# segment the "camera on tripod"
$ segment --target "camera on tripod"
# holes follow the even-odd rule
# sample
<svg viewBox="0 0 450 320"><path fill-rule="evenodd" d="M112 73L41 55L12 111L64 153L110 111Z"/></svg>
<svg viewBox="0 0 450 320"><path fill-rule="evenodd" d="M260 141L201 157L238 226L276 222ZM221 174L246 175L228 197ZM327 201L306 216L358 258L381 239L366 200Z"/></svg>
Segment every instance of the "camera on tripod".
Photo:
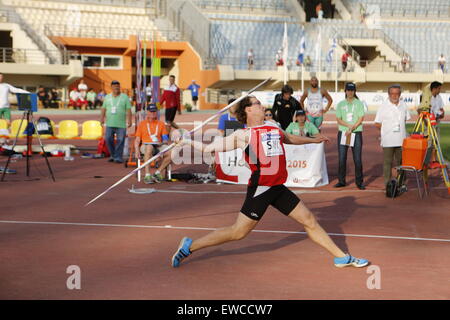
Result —
<svg viewBox="0 0 450 320"><path fill-rule="evenodd" d="M35 93L28 94L22 93L17 93L16 96L17 96L17 100L18 110L22 111L26 111L37 112L38 110L38 105L37 100L38 102L37 94Z"/></svg>

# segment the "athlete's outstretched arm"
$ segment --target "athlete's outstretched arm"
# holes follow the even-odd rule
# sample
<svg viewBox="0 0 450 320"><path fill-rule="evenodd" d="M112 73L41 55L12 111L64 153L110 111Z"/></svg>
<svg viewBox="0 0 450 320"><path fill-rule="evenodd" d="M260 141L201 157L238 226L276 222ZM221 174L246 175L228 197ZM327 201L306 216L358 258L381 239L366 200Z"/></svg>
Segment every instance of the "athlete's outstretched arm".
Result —
<svg viewBox="0 0 450 320"><path fill-rule="evenodd" d="M322 135L318 135L314 137L307 137L296 135L289 134L285 132L284 133L285 138L283 142L287 144L293 144L297 145L313 143L320 143L324 141L329 143L329 139L327 137Z"/></svg>
<svg viewBox="0 0 450 320"><path fill-rule="evenodd" d="M239 148L243 148L246 144L248 139L247 134L244 130L237 130L232 134L224 138L218 137L210 144L205 144L199 141L191 140L182 140L181 143L183 145L191 145L195 149L204 153L208 153L223 152L230 151Z"/></svg>

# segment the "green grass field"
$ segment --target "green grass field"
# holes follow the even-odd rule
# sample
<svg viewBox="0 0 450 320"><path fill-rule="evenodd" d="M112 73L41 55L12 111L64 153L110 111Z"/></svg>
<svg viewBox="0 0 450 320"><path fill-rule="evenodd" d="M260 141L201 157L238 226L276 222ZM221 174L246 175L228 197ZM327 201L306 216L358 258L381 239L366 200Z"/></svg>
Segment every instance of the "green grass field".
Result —
<svg viewBox="0 0 450 320"><path fill-rule="evenodd" d="M443 154L444 158L448 161L450 161L450 124L440 124L440 141ZM410 134L414 126L414 124L407 124L407 130Z"/></svg>

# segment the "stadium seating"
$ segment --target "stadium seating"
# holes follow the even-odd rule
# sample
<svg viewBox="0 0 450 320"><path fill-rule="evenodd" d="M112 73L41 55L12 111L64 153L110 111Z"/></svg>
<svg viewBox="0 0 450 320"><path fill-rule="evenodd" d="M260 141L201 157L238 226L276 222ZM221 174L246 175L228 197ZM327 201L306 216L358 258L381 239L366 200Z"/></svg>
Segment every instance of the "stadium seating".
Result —
<svg viewBox="0 0 450 320"><path fill-rule="evenodd" d="M15 138L17 136L18 138L22 138L26 136L26 134L24 134L24 131L27 127L28 123L28 121L24 119L21 126L21 123L22 119L16 119L11 122L11 132L10 136L11 138Z"/></svg>
<svg viewBox="0 0 450 320"><path fill-rule="evenodd" d="M111 6L101 5L101 1L86 2L82 4L65 1L42 1L20 0L4 0L5 4L14 6L16 12L41 35L48 34L66 36L86 37L120 39L128 39L130 34L143 33L150 33L156 29L149 16L143 8L131 7L124 5ZM113 3L120 4L120 0ZM47 17L52 17L51 21Z"/></svg>
<svg viewBox="0 0 450 320"><path fill-rule="evenodd" d="M103 128L100 122L95 120L91 120L83 122L82 127L82 134L80 138L86 140L94 140L102 138L103 134Z"/></svg>
<svg viewBox="0 0 450 320"><path fill-rule="evenodd" d="M76 121L72 120L64 120L60 122L59 123L59 131L57 137L59 139L70 139L79 138L79 133L78 124Z"/></svg>
<svg viewBox="0 0 450 320"><path fill-rule="evenodd" d="M0 119L0 129L8 129L8 124L6 120L4 119Z"/></svg>
<svg viewBox="0 0 450 320"><path fill-rule="evenodd" d="M436 0L432 1L414 0L403 1L393 0L344 0L343 2L346 4L347 8L355 8L359 10L359 4L363 4L366 8L371 5L379 7L381 16L393 16L409 18L431 17L436 18L449 18L449 12L450 4L448 0Z"/></svg>

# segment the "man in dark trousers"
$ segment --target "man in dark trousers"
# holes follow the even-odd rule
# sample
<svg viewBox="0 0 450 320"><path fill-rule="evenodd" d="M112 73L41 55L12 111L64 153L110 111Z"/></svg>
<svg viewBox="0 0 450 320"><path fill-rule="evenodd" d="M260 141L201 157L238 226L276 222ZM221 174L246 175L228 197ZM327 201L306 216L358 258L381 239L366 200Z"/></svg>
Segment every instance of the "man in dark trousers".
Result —
<svg viewBox="0 0 450 320"><path fill-rule="evenodd" d="M272 109L274 113L274 119L279 122L283 130L287 130L286 129L292 121L293 123L293 117L296 111L302 109L300 104L293 96L292 98L293 90L289 85L284 85L281 91L281 94L276 94L274 102Z"/></svg>

